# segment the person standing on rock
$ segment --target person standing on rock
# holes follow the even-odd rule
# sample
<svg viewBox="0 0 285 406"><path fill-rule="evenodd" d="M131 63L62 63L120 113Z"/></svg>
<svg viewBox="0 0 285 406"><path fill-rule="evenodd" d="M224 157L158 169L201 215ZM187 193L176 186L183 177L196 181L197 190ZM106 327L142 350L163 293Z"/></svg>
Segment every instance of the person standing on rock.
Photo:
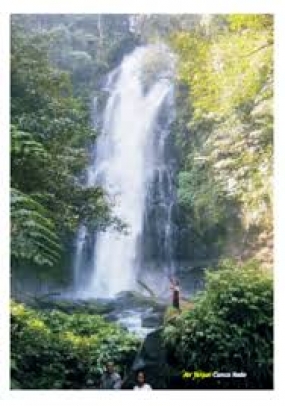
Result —
<svg viewBox="0 0 285 406"><path fill-rule="evenodd" d="M170 288L172 291L172 303L173 307L180 311L180 291L179 282L177 279L171 278L171 284Z"/></svg>
<svg viewBox="0 0 285 406"><path fill-rule="evenodd" d="M152 387L148 384L145 381L145 375L143 371L138 371L137 376L137 385L134 386L134 390L152 390Z"/></svg>
<svg viewBox="0 0 285 406"><path fill-rule="evenodd" d="M103 374L101 379L100 388L101 389L105 389L109 390L116 389L121 389L122 381L120 376L115 370L114 362L109 360L106 364L106 370Z"/></svg>

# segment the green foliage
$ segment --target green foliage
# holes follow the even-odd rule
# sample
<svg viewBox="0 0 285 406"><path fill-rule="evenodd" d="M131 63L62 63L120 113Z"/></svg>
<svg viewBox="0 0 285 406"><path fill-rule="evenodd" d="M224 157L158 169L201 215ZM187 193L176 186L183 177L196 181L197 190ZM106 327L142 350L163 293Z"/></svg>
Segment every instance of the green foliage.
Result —
<svg viewBox="0 0 285 406"><path fill-rule="evenodd" d="M224 262L218 271L208 271L206 278L206 289L197 296L194 302L194 310L181 312L183 314L165 325L164 333L165 343L178 368L190 371L196 370L228 372L235 371L242 371L247 373L247 387L252 388L272 387L273 363L273 296L272 275L260 269L256 263L249 263L242 267L230 262Z"/></svg>
<svg viewBox="0 0 285 406"><path fill-rule="evenodd" d="M202 28L193 32L184 31L172 34L171 42L180 56L180 78L188 84L190 88L193 106L195 107L194 116L198 119L210 113L220 114L224 115L246 103L252 100L261 89L264 82L272 73L272 24L263 24L263 15L257 15L248 18L245 16L241 17L244 25L248 20L248 29L243 29L243 25L231 23L226 31L223 25L216 35L211 36L211 22L209 26L209 32L207 36ZM260 24L249 24L252 19L257 22L260 20ZM234 20L234 15L229 19Z"/></svg>
<svg viewBox="0 0 285 406"><path fill-rule="evenodd" d="M11 189L11 251L12 260L18 261L22 259L29 260L39 265L43 265L54 266L58 261L60 256L61 250L60 242L55 230L55 226L46 209L39 203L27 195L16 189Z"/></svg>
<svg viewBox="0 0 285 406"><path fill-rule="evenodd" d="M230 24L230 29L234 31L239 30L253 29L258 30L272 28L273 26L273 20L272 15L266 14L231 14L227 16L227 18Z"/></svg>
<svg viewBox="0 0 285 406"><path fill-rule="evenodd" d="M34 310L20 303L12 302L11 307L11 367L12 387L24 389L80 389L98 387L104 364L107 359L112 359L119 367L119 372L123 375L126 368L130 366L140 343L138 339L117 325L106 322L101 316L76 313L71 315L56 311L46 312Z"/></svg>
<svg viewBox="0 0 285 406"><path fill-rule="evenodd" d="M227 252L229 236L233 231L242 237L237 238L236 245L243 252L244 235L252 235L252 248L259 235L265 230L270 240L272 228L272 184L273 130L273 61L273 20L271 15L232 15L221 17L213 16L206 25L201 24L194 30L181 30L173 33L170 38L170 43L179 56L179 82L188 87L188 98L178 93L178 98L182 98L188 107L188 121L174 134L181 149L182 162L179 177L178 197L183 210L191 222L192 227L205 236L212 230L228 229L229 233L224 233L224 251Z"/></svg>
<svg viewBox="0 0 285 406"><path fill-rule="evenodd" d="M164 42L165 40L171 33L183 30L191 30L195 29L201 20L201 15L193 14L137 14L131 16L131 23L132 31L144 42L150 43L159 42Z"/></svg>
<svg viewBox="0 0 285 406"><path fill-rule="evenodd" d="M168 306L165 311L164 316L164 321L165 325L168 321L170 321L174 319L180 314L178 309L177 309L172 306Z"/></svg>
<svg viewBox="0 0 285 406"><path fill-rule="evenodd" d="M12 21L15 25L20 26L27 35L33 35L34 38L39 37L45 42L47 54L52 64L61 70L69 73L74 94L91 100L92 93L98 86L103 75L114 68L124 53L135 46L138 41L128 29L128 16L123 14L117 15L98 14L59 15L56 14L47 16L43 15L18 15L13 16Z"/></svg>
<svg viewBox="0 0 285 406"><path fill-rule="evenodd" d="M111 222L110 205L101 189L96 187L85 188L81 180L89 159L88 148L96 135L90 126L89 108L82 99L73 96L71 81L68 74L52 66L49 60L49 39L44 35L28 32L13 20L12 29L11 72L11 168L12 175L11 184L13 189L11 193L12 244L13 268L21 267L22 261L48 267L57 265L59 270L70 250L70 244L80 224L87 224L93 229L105 226Z"/></svg>

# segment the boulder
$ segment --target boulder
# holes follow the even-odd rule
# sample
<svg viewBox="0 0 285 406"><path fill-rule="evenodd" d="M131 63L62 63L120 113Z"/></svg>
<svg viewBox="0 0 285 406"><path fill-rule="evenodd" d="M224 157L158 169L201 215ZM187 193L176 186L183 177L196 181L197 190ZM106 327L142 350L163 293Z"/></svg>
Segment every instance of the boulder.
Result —
<svg viewBox="0 0 285 406"><path fill-rule="evenodd" d="M96 300L85 300L57 298L45 297L36 297L34 301L33 307L44 310L58 310L67 313L71 314L76 312L80 312L90 314L106 315L114 310L114 303L110 301Z"/></svg>
<svg viewBox="0 0 285 406"><path fill-rule="evenodd" d="M149 334L148 334L136 356L128 376L123 385L123 389L132 389L136 382L136 373L140 370L144 370L146 377L146 381L151 385L153 389L164 389L168 388L168 382L169 370L166 360L166 354L161 335L162 329L160 328Z"/></svg>
<svg viewBox="0 0 285 406"><path fill-rule="evenodd" d="M136 308L148 308L150 307L157 311L163 312L165 308L165 303L157 299L152 297L146 296L138 292L132 291L125 291L127 292L122 292L117 295L114 301L116 308L122 310L131 308L135 309Z"/></svg>
<svg viewBox="0 0 285 406"><path fill-rule="evenodd" d="M156 328L163 323L163 314L159 313L149 313L151 314L142 315L142 327L151 328Z"/></svg>

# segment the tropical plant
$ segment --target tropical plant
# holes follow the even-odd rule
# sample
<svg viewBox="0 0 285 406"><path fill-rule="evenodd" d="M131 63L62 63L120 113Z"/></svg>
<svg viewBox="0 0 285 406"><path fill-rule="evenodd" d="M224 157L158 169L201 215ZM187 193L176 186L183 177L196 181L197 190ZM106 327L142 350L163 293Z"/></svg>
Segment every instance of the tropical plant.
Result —
<svg viewBox="0 0 285 406"><path fill-rule="evenodd" d="M235 387L258 388L272 388L273 382L273 297L272 274L262 270L257 263L249 263L244 266L240 266L232 262L226 261L220 267L219 271L207 271L205 291L196 296L193 310L185 311L173 321L166 322L164 333L165 342L174 367L181 370L196 371L244 372L248 375L244 381L232 380L224 384L229 387ZM224 385L220 381L216 385Z"/></svg>
<svg viewBox="0 0 285 406"><path fill-rule="evenodd" d="M11 252L12 260L18 261L22 259L31 261L39 265L46 265L53 266L58 262L61 252L61 245L55 229L55 225L48 212L43 206L31 197L13 188L11 192Z"/></svg>
<svg viewBox="0 0 285 406"><path fill-rule="evenodd" d="M100 379L106 360L111 358L118 366L122 377L132 362L140 343L139 339L115 324L106 322L101 316L76 313L68 314L55 310L50 312L35 310L20 303L11 302L11 367L12 387L24 389L71 389L98 388Z"/></svg>
<svg viewBox="0 0 285 406"><path fill-rule="evenodd" d="M100 187L86 187L84 170L90 158L88 150L96 135L90 126L89 109L81 98L74 98L69 75L51 65L48 54L48 40L45 35L27 34L21 25L12 23L11 88L11 187L12 255L13 259L12 266L13 271L30 262L43 267L53 267L57 273L66 274L63 264L70 257L71 245L79 226L88 224L91 229L102 227L111 222L110 205Z"/></svg>
<svg viewBox="0 0 285 406"><path fill-rule="evenodd" d="M188 88L188 101L183 94L177 94L188 106L188 117L183 113L184 126L177 126L177 130L174 134L181 151L181 166L178 176L179 180L178 195L183 211L189 219L189 227L199 230L202 241L208 235L221 237L223 253L233 254L230 249L232 245L231 234L235 232L236 238L235 244L242 256L259 255L259 236L266 234L268 246L272 240L272 168L273 146L273 115L272 111L273 99L273 20L271 15L233 15L224 16L212 16L206 24L201 24L194 30L182 30L172 33L170 37L170 44L178 54L179 82ZM267 259L263 258L264 262L270 262L270 254L267 250ZM251 249L245 250L245 240L247 247Z"/></svg>

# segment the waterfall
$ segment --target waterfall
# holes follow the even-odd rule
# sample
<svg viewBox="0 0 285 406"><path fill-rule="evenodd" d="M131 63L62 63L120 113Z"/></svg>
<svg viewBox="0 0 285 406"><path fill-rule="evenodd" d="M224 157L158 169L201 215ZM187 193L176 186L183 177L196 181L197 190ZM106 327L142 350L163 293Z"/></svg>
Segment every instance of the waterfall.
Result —
<svg viewBox="0 0 285 406"><path fill-rule="evenodd" d="M104 90L110 92L104 112L102 127L95 146L95 157L88 170L88 186L101 185L113 203L112 208L114 215L126 225L126 231L122 232L111 227L107 230L96 232L89 280L85 287L85 294L96 297L112 297L119 292L136 288L138 276L144 267L144 258L148 250L145 243L148 233L151 228L156 240L160 242L161 259L170 273L172 265L172 245L173 231L171 218L174 198L173 181L167 160L166 148L169 132L169 127L174 117L174 89L173 78L176 59L165 45L150 45L136 48L133 52L125 57L119 67L109 74ZM78 284L78 275L84 267L82 256L87 229L80 229L76 253L76 284ZM150 214L150 206L160 208L160 214Z"/></svg>

